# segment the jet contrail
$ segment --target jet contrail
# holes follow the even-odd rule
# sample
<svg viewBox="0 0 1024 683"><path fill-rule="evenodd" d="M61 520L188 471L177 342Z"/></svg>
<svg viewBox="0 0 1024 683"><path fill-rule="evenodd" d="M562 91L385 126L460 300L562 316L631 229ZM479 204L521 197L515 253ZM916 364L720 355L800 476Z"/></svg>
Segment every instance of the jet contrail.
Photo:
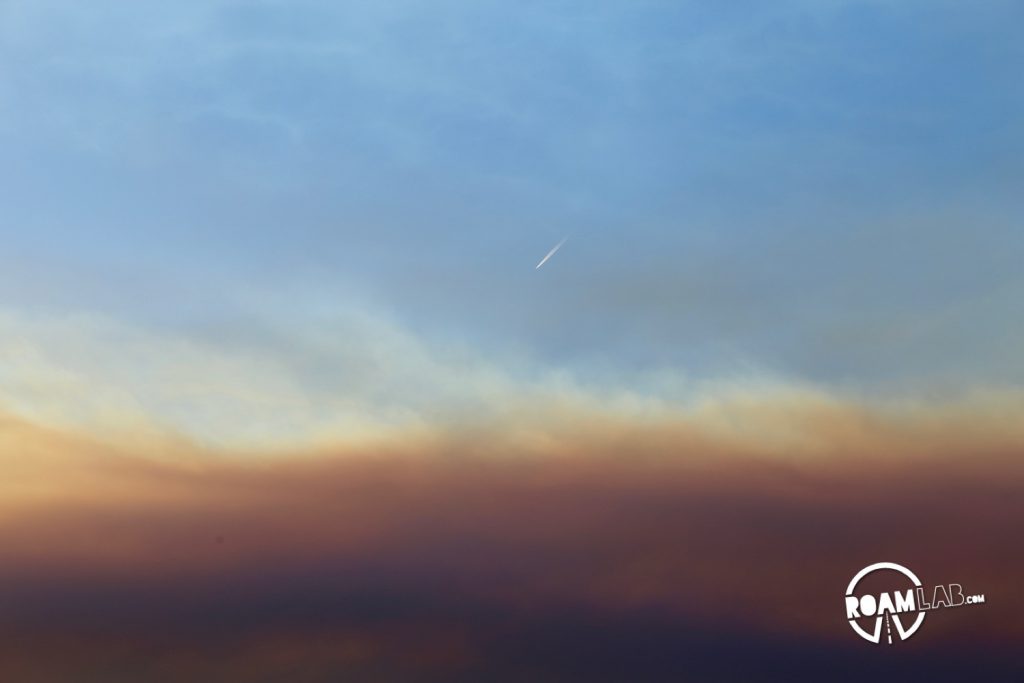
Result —
<svg viewBox="0 0 1024 683"><path fill-rule="evenodd" d="M560 248L566 241L568 237L565 237L547 253L547 254L535 267L535 269L538 269L546 263Z"/></svg>

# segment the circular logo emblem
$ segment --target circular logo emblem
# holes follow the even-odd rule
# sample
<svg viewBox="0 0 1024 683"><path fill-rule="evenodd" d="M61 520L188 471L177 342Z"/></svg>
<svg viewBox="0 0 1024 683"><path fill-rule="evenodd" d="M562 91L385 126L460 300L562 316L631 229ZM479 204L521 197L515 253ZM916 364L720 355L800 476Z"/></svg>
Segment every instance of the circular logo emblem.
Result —
<svg viewBox="0 0 1024 683"><path fill-rule="evenodd" d="M899 641L906 640L920 628L926 613L918 609L915 599L915 591L923 584L912 571L896 563L880 562L866 567L856 574L850 582L846 591L846 612L849 623L855 632L867 641L878 644L883 636L883 621L885 628L885 636L888 644L893 644L893 630ZM882 572L895 572L903 578L896 577L901 586L887 592L857 594L857 587L866 577ZM908 622L914 618L909 628L904 628L904 621ZM870 624L871 631L865 630L862 623Z"/></svg>

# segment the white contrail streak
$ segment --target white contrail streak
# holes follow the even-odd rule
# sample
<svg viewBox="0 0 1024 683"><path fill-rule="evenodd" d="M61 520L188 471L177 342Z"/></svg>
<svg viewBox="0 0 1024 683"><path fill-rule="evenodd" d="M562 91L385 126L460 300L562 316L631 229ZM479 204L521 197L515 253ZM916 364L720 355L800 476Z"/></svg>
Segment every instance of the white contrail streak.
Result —
<svg viewBox="0 0 1024 683"><path fill-rule="evenodd" d="M535 267L535 269L538 269L546 263L560 248L566 241L568 237L566 237L553 247Z"/></svg>

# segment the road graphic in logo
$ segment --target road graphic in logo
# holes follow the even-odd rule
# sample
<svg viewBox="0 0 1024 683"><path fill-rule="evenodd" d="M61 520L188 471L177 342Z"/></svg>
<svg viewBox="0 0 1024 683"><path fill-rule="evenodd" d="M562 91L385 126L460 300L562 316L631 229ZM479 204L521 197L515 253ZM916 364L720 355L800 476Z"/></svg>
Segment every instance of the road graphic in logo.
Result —
<svg viewBox="0 0 1024 683"><path fill-rule="evenodd" d="M985 595L964 595L962 585L955 583L937 585L928 592L915 573L903 566L892 562L880 562L865 567L854 576L847 587L845 600L846 616L853 630L861 637L871 643L878 644L884 639L888 645L908 639L920 629L927 613L938 609L985 603ZM866 579L876 583L885 580L885 585L896 587L892 590L873 593L856 590Z"/></svg>

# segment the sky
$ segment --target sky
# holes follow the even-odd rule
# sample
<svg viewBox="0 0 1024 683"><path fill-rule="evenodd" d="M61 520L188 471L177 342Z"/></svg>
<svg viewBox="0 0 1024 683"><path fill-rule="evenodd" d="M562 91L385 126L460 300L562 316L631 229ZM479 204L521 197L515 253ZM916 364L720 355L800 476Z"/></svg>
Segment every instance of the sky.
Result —
<svg viewBox="0 0 1024 683"><path fill-rule="evenodd" d="M769 563L796 586L819 586L801 567L813 555L839 585L880 551L922 537L912 557L1004 586L1022 558L999 548L1023 513L1004 490L1021 482L1024 303L1024 96L1021 4L1006 0L802 0L715 2L273 1L90 2L8 0L0 4L0 268L0 535L16 549L8 570L17 606L0 624L10 636L35 612L68 615L39 595L65 585L79 625L95 620L115 581L140 572L126 609L90 641L37 624L23 637L82 656L44 681L136 674L149 652L169 653L147 678L249 680L300 653L311 662L297 680L405 680L415 671L444 680L551 675L552 680L597 680L580 664L582 643L651 635L649 680L672 679L693 663L695 680L750 680L740 668L719 672L700 652L720 652L735 634L754 653L822 652L817 666L855 661L812 614L767 625L729 612L704 646L674 651L671 633L709 618L664 584L676 576L697 594L748 595L740 578L713 585L736 559L690 516L720 519L718 531L746 540L755 517L788 554ZM963 567L918 517L848 556L811 528L785 533L787 515L821 516L856 540L857 504L812 493L851 481L880 487L871 520L907 515L901 485L941 520L961 478L968 477L975 524L992 528ZM118 648L121 620L166 618L161 585L198 598L237 581L248 587L209 607L182 607L179 632ZM226 644L195 624L244 614L249 604L255 632ZM352 578L315 609L299 586L341 566ZM1021 622L999 610L980 630L998 644L1022 637ZM180 562L156 548L187 548L192 537L233 539ZM531 600L545 607L516 617L517 648L502 650L499 624ZM658 546L677 532L713 569L694 565ZM440 641L393 671L385 664L428 631ZM495 562L474 563L481 548L496 558L536 554L508 576ZM261 524L307 540L296 545L249 538ZM280 590L268 603L250 600L264 568ZM596 565L585 595L550 600ZM532 503L550 512L550 535L533 531ZM317 515L359 514L364 534ZM30 677L34 648L26 649L9 671ZM647 529L631 562L626 525ZM290 617L271 618L292 592L300 605ZM627 657L598 669L630 671L642 657ZM470 589L437 589L445 576L462 577ZM964 634L953 626L929 645L938 648ZM199 642L213 649L195 661L183 655ZM297 491L321 478L328 481L306 500ZM557 493L595 513L583 520ZM354 496L353 509L336 509L335 495ZM498 597L475 585L492 580L504 587ZM561 537L592 539L557 551ZM880 482L859 461L893 475ZM939 483L918 482L919 467Z"/></svg>

